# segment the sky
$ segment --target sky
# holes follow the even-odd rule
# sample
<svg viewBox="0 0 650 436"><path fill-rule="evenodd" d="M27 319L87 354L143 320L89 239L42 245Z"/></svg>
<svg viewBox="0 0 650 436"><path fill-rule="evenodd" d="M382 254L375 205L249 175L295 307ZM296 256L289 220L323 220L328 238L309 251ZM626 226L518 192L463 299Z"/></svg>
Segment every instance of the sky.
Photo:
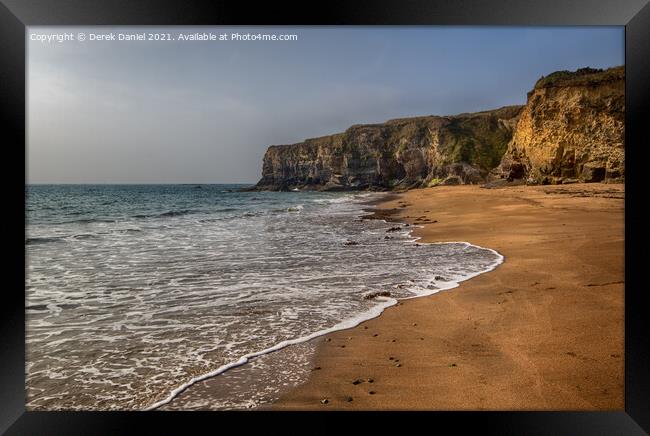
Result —
<svg viewBox="0 0 650 436"><path fill-rule="evenodd" d="M294 143L310 138L340 132L352 125L420 115L450 115L526 103L526 94L540 77L558 70L573 70L583 67L605 68L624 64L624 27L484 27L434 26L422 27L164 27L101 27L28 27L27 98L27 183L254 183L260 178L263 154L269 145ZM111 34L170 33L173 38L185 33L298 35L295 41L89 41L90 34ZM70 32L76 40L59 42L32 40L32 35L51 35ZM85 41L77 40L80 32L87 36Z"/></svg>

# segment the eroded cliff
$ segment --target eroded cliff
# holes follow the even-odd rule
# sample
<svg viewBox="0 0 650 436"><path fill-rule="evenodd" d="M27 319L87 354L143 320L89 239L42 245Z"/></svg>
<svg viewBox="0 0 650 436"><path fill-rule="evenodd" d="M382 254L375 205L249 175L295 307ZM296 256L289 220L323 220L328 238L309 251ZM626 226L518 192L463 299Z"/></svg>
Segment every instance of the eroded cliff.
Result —
<svg viewBox="0 0 650 436"><path fill-rule="evenodd" d="M293 189L320 189L324 190L409 188L442 184L467 184L483 182L488 173L499 164L510 140L522 106L508 106L496 110L452 116L426 116L391 120L380 124L354 125L342 133L306 140L298 144L270 146L264 156L262 178L257 185L258 189L284 190Z"/></svg>
<svg viewBox="0 0 650 436"><path fill-rule="evenodd" d="M624 180L624 66L602 70L583 68L574 72L560 71L541 78L529 93L526 106L509 106L494 110L453 116L426 116L391 120L380 124L354 125L342 133L306 140L298 144L270 146L264 156L262 177L254 189L283 190L302 189L337 190L362 189L378 190L415 188L443 184L474 184L488 181L503 180L531 183L619 182Z"/></svg>
<svg viewBox="0 0 650 436"><path fill-rule="evenodd" d="M624 178L624 129L625 103L624 66L602 70L583 68L575 72L561 71L539 79L533 90L528 93L527 103L518 122L515 132L499 167L492 172L491 176L515 180L520 179L530 183L621 182Z"/></svg>

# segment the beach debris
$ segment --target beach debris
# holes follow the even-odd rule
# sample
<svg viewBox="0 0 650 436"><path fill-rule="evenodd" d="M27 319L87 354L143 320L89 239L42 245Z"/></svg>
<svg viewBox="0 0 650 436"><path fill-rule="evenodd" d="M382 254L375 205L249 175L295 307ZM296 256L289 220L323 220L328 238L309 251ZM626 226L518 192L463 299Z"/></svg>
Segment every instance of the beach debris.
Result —
<svg viewBox="0 0 650 436"><path fill-rule="evenodd" d="M374 383L374 379L370 378L368 378L367 381L369 383Z"/></svg>
<svg viewBox="0 0 650 436"><path fill-rule="evenodd" d="M424 340L424 338L422 337L420 337L419 340Z"/></svg>
<svg viewBox="0 0 650 436"><path fill-rule="evenodd" d="M391 293L388 291L373 291L363 294L363 298L364 300L368 300L373 299L377 297L390 297Z"/></svg>
<svg viewBox="0 0 650 436"><path fill-rule="evenodd" d="M368 393L371 395L373 395L377 392L373 391L370 391Z"/></svg>
<svg viewBox="0 0 650 436"><path fill-rule="evenodd" d="M376 337L379 335L376 333L372 335L374 336L372 337Z"/></svg>
<svg viewBox="0 0 650 436"><path fill-rule="evenodd" d="M347 346L343 345L340 345L341 348L345 348Z"/></svg>
<svg viewBox="0 0 650 436"><path fill-rule="evenodd" d="M312 371L321 370L321 367L319 366L315 367L312 369Z"/></svg>
<svg viewBox="0 0 650 436"><path fill-rule="evenodd" d="M413 323L412 326L415 326L413 327L417 326L417 323Z"/></svg>
<svg viewBox="0 0 650 436"><path fill-rule="evenodd" d="M397 226L393 227L392 227L385 231L388 232L386 233L400 231L401 229L401 227Z"/></svg>
<svg viewBox="0 0 650 436"><path fill-rule="evenodd" d="M395 366L397 367L401 367L401 364L400 363L396 363Z"/></svg>
<svg viewBox="0 0 650 436"><path fill-rule="evenodd" d="M456 363L452 363L447 366L451 367L457 367Z"/></svg>
<svg viewBox="0 0 650 436"><path fill-rule="evenodd" d="M396 339L392 339L391 342L396 342Z"/></svg>
<svg viewBox="0 0 650 436"><path fill-rule="evenodd" d="M347 398L346 396L346 401L348 402L352 402L353 400L354 399L350 396L348 396Z"/></svg>
<svg viewBox="0 0 650 436"><path fill-rule="evenodd" d="M363 326L364 329L368 329L368 326Z"/></svg>
<svg viewBox="0 0 650 436"><path fill-rule="evenodd" d="M357 385L363 382L361 379L357 379L352 382L353 385Z"/></svg>
<svg viewBox="0 0 650 436"><path fill-rule="evenodd" d="M327 338L326 337L325 342L331 342L331 338Z"/></svg>
<svg viewBox="0 0 650 436"><path fill-rule="evenodd" d="M328 404L329 402L330 401L326 398L323 399L319 402L322 404Z"/></svg>

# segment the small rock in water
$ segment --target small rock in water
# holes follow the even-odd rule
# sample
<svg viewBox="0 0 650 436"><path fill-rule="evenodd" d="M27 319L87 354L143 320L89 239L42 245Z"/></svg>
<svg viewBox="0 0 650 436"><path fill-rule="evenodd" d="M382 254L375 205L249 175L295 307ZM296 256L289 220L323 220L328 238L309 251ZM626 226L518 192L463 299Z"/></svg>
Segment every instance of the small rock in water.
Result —
<svg viewBox="0 0 650 436"><path fill-rule="evenodd" d="M359 245L359 242L353 241L352 241L349 240L345 242L344 245L349 246Z"/></svg>
<svg viewBox="0 0 650 436"><path fill-rule="evenodd" d="M377 291L375 292L369 292L363 295L363 299L365 300L369 300L380 296L385 297L390 297L391 293L388 291Z"/></svg>
<svg viewBox="0 0 650 436"><path fill-rule="evenodd" d="M401 227L392 227L385 231L388 233L389 232L393 232L400 231L401 229Z"/></svg>

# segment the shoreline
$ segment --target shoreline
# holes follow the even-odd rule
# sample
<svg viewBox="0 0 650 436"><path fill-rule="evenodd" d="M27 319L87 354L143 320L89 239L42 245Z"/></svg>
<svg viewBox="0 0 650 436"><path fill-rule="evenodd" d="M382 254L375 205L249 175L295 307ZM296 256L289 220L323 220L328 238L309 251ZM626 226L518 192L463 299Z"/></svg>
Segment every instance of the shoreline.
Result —
<svg viewBox="0 0 650 436"><path fill-rule="evenodd" d="M457 288L462 283L476 276L492 271L504 262L504 256L492 249L475 245L465 241L450 241L438 243L463 244L492 252L498 258L487 269L464 276L458 279L440 282L439 287L426 293L399 298L391 296L378 296L374 298L377 304L366 311L353 317L343 320L334 326L313 332L307 335L282 341L266 349L249 353L236 360L226 363L211 371L196 376L174 389L164 398L146 407L145 411L158 410L182 410L177 408L178 397L182 396L181 403L185 401L186 392L192 397L197 398L211 391L213 395L218 391L221 398L221 386L228 385L228 381L222 382L234 368L245 372L248 365L258 358L281 361L286 358L280 355L284 352L289 355L295 354L291 347L315 348L318 339L327 335L352 329L370 320L380 317L385 310L405 300L425 297L440 292ZM380 198L367 201L361 205L373 207L371 209L363 208L359 211L368 214L357 217L363 220L380 220L387 224L401 222L391 218L384 209L378 208L381 204L399 199L399 193L388 192ZM414 237L413 232L418 226L414 226L408 229L408 234L416 241L422 237ZM255 407L259 410L267 407L274 402L269 402ZM200 386L195 388L194 385L202 382L213 385L212 387ZM251 379L255 379L259 376L253 375ZM276 353L281 356L269 356ZM273 371L272 367L267 370Z"/></svg>
<svg viewBox="0 0 650 436"><path fill-rule="evenodd" d="M385 309L381 315L352 328L331 333L318 339L314 369L307 382L291 390L274 403L257 408L265 410L623 410L623 249L623 185L579 184L550 186L516 186L488 190L475 186L436 187L389 194L369 218L423 225L411 232L423 242L455 242L459 240L495 250L507 259L499 267L459 283L454 293L440 292L421 298L402 299L394 306ZM566 262L581 260L584 272L577 274ZM586 251L580 255L569 241L579 240ZM608 232L606 239L594 236L599 232ZM543 250L548 257L536 255L535 250ZM577 305L580 296L586 304Z"/></svg>

